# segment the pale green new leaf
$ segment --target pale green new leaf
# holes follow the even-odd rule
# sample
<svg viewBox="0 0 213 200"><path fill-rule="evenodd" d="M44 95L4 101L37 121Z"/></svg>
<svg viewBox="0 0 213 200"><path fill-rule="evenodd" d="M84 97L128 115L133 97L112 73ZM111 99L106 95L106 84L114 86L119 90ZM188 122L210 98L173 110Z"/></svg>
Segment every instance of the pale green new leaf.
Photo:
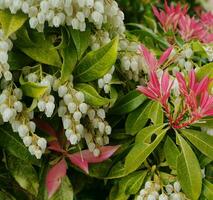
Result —
<svg viewBox="0 0 213 200"><path fill-rule="evenodd" d="M198 149L205 155L211 159L213 160L213 141L212 136L208 135L207 133L190 129L185 129L181 130L181 133Z"/></svg>
<svg viewBox="0 0 213 200"><path fill-rule="evenodd" d="M161 124L163 123L164 115L162 107L160 103L155 101L153 101L148 112L149 112L148 117L150 118L154 125Z"/></svg>
<svg viewBox="0 0 213 200"><path fill-rule="evenodd" d="M23 14L24 13L19 12L15 14L11 14L11 12L7 10L0 10L0 23L4 32L4 36L7 38L13 33L17 31L18 29L22 27L22 26L25 22L27 19L27 15Z"/></svg>
<svg viewBox="0 0 213 200"><path fill-rule="evenodd" d="M75 78L80 82L87 82L92 81L104 76L111 68L115 62L117 58L118 38L119 37L115 37L111 42L106 45L95 51L90 52L84 57L76 68L75 73Z"/></svg>
<svg viewBox="0 0 213 200"><path fill-rule="evenodd" d="M22 76L20 76L20 81L19 79L21 86L22 90L25 95L33 98L41 98L39 97L43 96L47 89L47 86L43 86L38 83L29 82L25 82Z"/></svg>
<svg viewBox="0 0 213 200"><path fill-rule="evenodd" d="M176 145L173 141L169 136L167 136L164 146L164 152L166 159L167 162L171 169L176 170L177 162L177 158L180 153L180 152Z"/></svg>
<svg viewBox="0 0 213 200"><path fill-rule="evenodd" d="M7 156L7 165L10 172L16 181L18 182L20 186L32 194L32 195L37 196L39 184L38 182L38 178L35 170L31 164L25 161L19 159L11 155Z"/></svg>
<svg viewBox="0 0 213 200"><path fill-rule="evenodd" d="M101 106L106 105L110 103L110 99L105 98L99 95L95 88L88 84L80 83L82 84L78 84L74 87L78 90L84 93L85 97L85 99L86 103L87 103L93 106Z"/></svg>
<svg viewBox="0 0 213 200"><path fill-rule="evenodd" d="M197 200L199 197L201 193L202 183L202 178L200 166L196 156L187 142L177 133L178 142L179 142L182 151L177 160L177 176L183 190L187 197L193 200Z"/></svg>
<svg viewBox="0 0 213 200"><path fill-rule="evenodd" d="M125 166L124 164L125 172L126 173L128 174L136 170L146 159L154 150L162 140L164 137L167 131L167 129L163 129L163 127L166 125L158 125L156 126L151 126L143 129L137 134L135 144L128 154L125 160ZM155 136L155 138L152 142L152 137Z"/></svg>

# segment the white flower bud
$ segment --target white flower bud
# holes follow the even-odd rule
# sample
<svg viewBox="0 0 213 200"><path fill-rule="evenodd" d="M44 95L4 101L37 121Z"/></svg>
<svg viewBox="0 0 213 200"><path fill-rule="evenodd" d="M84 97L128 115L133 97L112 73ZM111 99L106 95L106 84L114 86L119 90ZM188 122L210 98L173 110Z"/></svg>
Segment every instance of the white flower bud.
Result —
<svg viewBox="0 0 213 200"><path fill-rule="evenodd" d="M7 95L3 93L0 95L0 104L1 104L7 100Z"/></svg>
<svg viewBox="0 0 213 200"><path fill-rule="evenodd" d="M92 8L94 5L94 0L86 0L86 6L90 8Z"/></svg>
<svg viewBox="0 0 213 200"><path fill-rule="evenodd" d="M153 195L148 195L147 200L156 200L155 196Z"/></svg>
<svg viewBox="0 0 213 200"><path fill-rule="evenodd" d="M69 138L71 138L69 137L73 134L75 134L72 129L67 129L65 132L66 137Z"/></svg>
<svg viewBox="0 0 213 200"><path fill-rule="evenodd" d="M170 200L182 200L181 195L178 193L172 193L170 196Z"/></svg>
<svg viewBox="0 0 213 200"><path fill-rule="evenodd" d="M58 111L58 113L59 117L63 117L67 111L67 108L64 106L59 106Z"/></svg>
<svg viewBox="0 0 213 200"><path fill-rule="evenodd" d="M20 101L16 101L14 104L14 108L17 112L21 112L23 110L23 106L21 102Z"/></svg>
<svg viewBox="0 0 213 200"><path fill-rule="evenodd" d="M169 185L166 185L165 190L166 188L167 193L170 194L173 192L173 186L171 184L167 184Z"/></svg>
<svg viewBox="0 0 213 200"><path fill-rule="evenodd" d="M96 157L100 156L100 152L101 153L99 149L97 148L95 148L93 152L93 155Z"/></svg>
<svg viewBox="0 0 213 200"><path fill-rule="evenodd" d="M26 14L29 13L29 4L27 2L23 2L21 9L23 12L24 13Z"/></svg>
<svg viewBox="0 0 213 200"><path fill-rule="evenodd" d="M12 73L10 71L6 71L5 73L4 71L4 77L6 80L7 81L8 81L12 80Z"/></svg>
<svg viewBox="0 0 213 200"><path fill-rule="evenodd" d="M94 11L91 15L92 19L94 22L95 23L99 25L101 25L103 22L103 15L100 13L96 11Z"/></svg>
<svg viewBox="0 0 213 200"><path fill-rule="evenodd" d="M38 104L37 105L40 112L43 112L45 110L46 106L46 104L44 100L39 100Z"/></svg>
<svg viewBox="0 0 213 200"><path fill-rule="evenodd" d="M110 91L110 84L109 86L108 84L104 86L104 91L107 95Z"/></svg>
<svg viewBox="0 0 213 200"><path fill-rule="evenodd" d="M76 17L80 22L84 22L85 20L85 16L83 12L77 12Z"/></svg>
<svg viewBox="0 0 213 200"><path fill-rule="evenodd" d="M83 113L81 114L86 114L88 109L88 105L86 103L81 103L79 106L79 110Z"/></svg>
<svg viewBox="0 0 213 200"><path fill-rule="evenodd" d="M51 117L53 113L55 108L55 104L53 102L49 102L47 103L46 104L45 113L47 117Z"/></svg>
<svg viewBox="0 0 213 200"><path fill-rule="evenodd" d="M84 132L84 126L82 124L78 124L77 126L76 124L76 132L81 134L82 136Z"/></svg>
<svg viewBox="0 0 213 200"><path fill-rule="evenodd" d="M98 82L98 87L102 89L104 87L104 83L105 84L103 79L99 79Z"/></svg>
<svg viewBox="0 0 213 200"><path fill-rule="evenodd" d="M100 13L104 13L104 6L102 2L98 1L96 1L94 6L95 10L96 10Z"/></svg>
<svg viewBox="0 0 213 200"><path fill-rule="evenodd" d="M63 118L62 120L64 129L66 129L70 128L72 123L70 119L68 118Z"/></svg>
<svg viewBox="0 0 213 200"><path fill-rule="evenodd" d="M35 155L36 146L34 145L30 145L28 149L31 155Z"/></svg>
<svg viewBox="0 0 213 200"><path fill-rule="evenodd" d="M37 142L38 146L43 150L46 149L47 143L46 139L42 138L39 138Z"/></svg>
<svg viewBox="0 0 213 200"><path fill-rule="evenodd" d="M29 128L30 131L34 133L36 129L36 125L35 122L31 121L29 122L27 123L29 124L27 124Z"/></svg>
<svg viewBox="0 0 213 200"><path fill-rule="evenodd" d="M77 111L75 112L74 112L73 116L74 120L78 122L78 120L79 122L82 116L81 112Z"/></svg>
<svg viewBox="0 0 213 200"><path fill-rule="evenodd" d="M70 142L72 145L76 145L78 141L78 138L76 134L71 134L70 139L69 137Z"/></svg>
<svg viewBox="0 0 213 200"><path fill-rule="evenodd" d="M19 101L22 97L23 93L21 89L19 88L15 88L13 91L13 95L16 96L16 97Z"/></svg>
<svg viewBox="0 0 213 200"><path fill-rule="evenodd" d="M112 130L111 126L107 125L105 127L105 133L108 135L110 135L112 131Z"/></svg>
<svg viewBox="0 0 213 200"><path fill-rule="evenodd" d="M105 117L105 110L103 109L99 109L97 110L97 114L101 119L105 119L106 115Z"/></svg>
<svg viewBox="0 0 213 200"><path fill-rule="evenodd" d="M71 22L73 29L75 30L79 29L79 22L77 18L73 18Z"/></svg>
<svg viewBox="0 0 213 200"><path fill-rule="evenodd" d="M190 58L193 54L193 52L191 48L187 48L187 49L183 51L183 55L187 58Z"/></svg>
<svg viewBox="0 0 213 200"><path fill-rule="evenodd" d="M151 181L147 181L145 184L145 189L149 189L152 188L153 184Z"/></svg>
<svg viewBox="0 0 213 200"><path fill-rule="evenodd" d="M40 159L42 155L42 151L37 149L34 151L35 158L36 157L38 159Z"/></svg>
<svg viewBox="0 0 213 200"><path fill-rule="evenodd" d="M84 98L84 94L83 93L79 91L79 93L78 91L75 95L76 99L80 102L78 103L83 103L85 99Z"/></svg>
<svg viewBox="0 0 213 200"><path fill-rule="evenodd" d="M58 90L59 97L62 97L67 93L68 89L65 85L63 85L59 87Z"/></svg>
<svg viewBox="0 0 213 200"><path fill-rule="evenodd" d="M90 120L93 120L95 117L95 110L91 109L89 109L87 113Z"/></svg>
<svg viewBox="0 0 213 200"><path fill-rule="evenodd" d="M0 41L0 50L7 51L9 48L9 46L7 42L5 41Z"/></svg>
<svg viewBox="0 0 213 200"><path fill-rule="evenodd" d="M32 143L32 137L30 136L26 136L23 138L23 142L26 147L29 147Z"/></svg>
<svg viewBox="0 0 213 200"><path fill-rule="evenodd" d="M147 194L147 190L146 189L142 189L142 191L141 189L139 194L142 196L146 195Z"/></svg>
<svg viewBox="0 0 213 200"><path fill-rule="evenodd" d="M2 114L2 117L4 122L8 122L13 116L14 113L12 109L8 108L5 108Z"/></svg>
<svg viewBox="0 0 213 200"><path fill-rule="evenodd" d="M110 74L106 74L104 77L104 82L106 83L110 83L112 79L112 75Z"/></svg>
<svg viewBox="0 0 213 200"><path fill-rule="evenodd" d="M89 151L93 152L96 147L95 143L92 142L88 144L88 147Z"/></svg>
<svg viewBox="0 0 213 200"><path fill-rule="evenodd" d="M174 188L175 192L180 192L181 188L181 186L179 182L177 180L174 184Z"/></svg>
<svg viewBox="0 0 213 200"><path fill-rule="evenodd" d="M61 18L58 16L54 16L53 19L53 24L55 27L59 27L61 23Z"/></svg>
<svg viewBox="0 0 213 200"><path fill-rule="evenodd" d="M0 62L3 64L7 63L8 59L8 55L7 52L1 51L0 52Z"/></svg>
<svg viewBox="0 0 213 200"><path fill-rule="evenodd" d="M44 24L45 20L45 14L43 12L39 12L37 16L37 17L39 24Z"/></svg>
<svg viewBox="0 0 213 200"><path fill-rule="evenodd" d="M108 145L109 143L109 137L108 136L104 136L103 138L104 142L104 145Z"/></svg>
<svg viewBox="0 0 213 200"><path fill-rule="evenodd" d="M191 71L192 67L193 67L191 62L189 61L187 61L187 63L186 61L184 65L187 71Z"/></svg>
<svg viewBox="0 0 213 200"><path fill-rule="evenodd" d="M105 129L105 124L103 122L99 122L98 125L99 130L101 134L103 134Z"/></svg>
<svg viewBox="0 0 213 200"><path fill-rule="evenodd" d="M27 135L29 132L29 130L27 126L23 124L19 126L18 129L19 136L22 138L26 136L27 136Z"/></svg>
<svg viewBox="0 0 213 200"><path fill-rule="evenodd" d="M48 1L41 1L40 3L40 7L42 12L47 12L48 11L50 6Z"/></svg>
<svg viewBox="0 0 213 200"><path fill-rule="evenodd" d="M169 199L167 195L163 193L163 195L162 193L159 197L159 200L168 200Z"/></svg>
<svg viewBox="0 0 213 200"><path fill-rule="evenodd" d="M67 105L72 102L73 98L72 100L72 95L71 94L68 94L64 95L63 99L66 105Z"/></svg>
<svg viewBox="0 0 213 200"><path fill-rule="evenodd" d="M32 29L36 28L36 27L38 24L38 19L35 17L31 17L33 18L30 18L29 22L30 26Z"/></svg>
<svg viewBox="0 0 213 200"><path fill-rule="evenodd" d="M84 7L85 3L85 0L77 0L79 7Z"/></svg>
<svg viewBox="0 0 213 200"><path fill-rule="evenodd" d="M70 113L74 113L76 111L77 107L78 106L74 103L72 102L68 104L68 109Z"/></svg>
<svg viewBox="0 0 213 200"><path fill-rule="evenodd" d="M136 200L144 200L144 197L140 196L137 196Z"/></svg>

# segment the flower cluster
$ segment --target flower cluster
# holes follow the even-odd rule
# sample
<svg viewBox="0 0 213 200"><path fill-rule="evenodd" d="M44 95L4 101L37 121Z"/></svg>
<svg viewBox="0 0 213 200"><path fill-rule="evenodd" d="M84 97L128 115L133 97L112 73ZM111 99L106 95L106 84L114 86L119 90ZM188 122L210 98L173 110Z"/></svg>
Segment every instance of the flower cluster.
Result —
<svg viewBox="0 0 213 200"><path fill-rule="evenodd" d="M13 45L10 39L5 39L4 33L2 29L0 29L0 79L3 76L4 77L6 81L8 81L12 80L12 73L9 71L10 67L8 63L8 51L10 51L12 49Z"/></svg>
<svg viewBox="0 0 213 200"><path fill-rule="evenodd" d="M179 182L177 181L172 184L168 184L162 188L161 185L155 182L151 181L147 181L144 188L140 190L140 192L136 199L139 200L182 200L187 199L184 193L181 192L181 187Z"/></svg>
<svg viewBox="0 0 213 200"><path fill-rule="evenodd" d="M29 23L31 28L35 28L39 31L43 31L44 26L47 21L49 26L59 27L61 25L66 24L78 30L85 31L86 27L86 22L87 20L95 25L99 29L101 29L102 25L108 23L112 24L112 28L122 33L124 30L123 20L124 16L122 12L118 7L118 4L114 1L110 2L110 3L103 0L43 0L39 1L35 0L30 1L22 0L12 1L4 0L0 2L0 8L5 9L9 8L10 12L14 14L20 10L29 16Z"/></svg>
<svg viewBox="0 0 213 200"><path fill-rule="evenodd" d="M202 14L201 18L199 19L195 19L194 17L190 17L187 13L187 6L185 6L182 10L180 4L177 4L176 7L172 5L169 7L166 0L165 1L165 11L160 11L155 7L153 7L153 10L154 14L160 22L165 32L172 30L173 32L178 31L181 36L183 40L188 41L195 39L197 39L205 43L209 43L213 41L212 22L213 14L210 12Z"/></svg>
<svg viewBox="0 0 213 200"><path fill-rule="evenodd" d="M208 92L208 88L211 82L211 81L208 77L204 77L201 81L197 81L195 75L195 71L193 70L189 72L188 80L187 84L186 79L181 72L176 73L176 77L177 79L178 85L176 89L178 89L180 95L176 97L173 104L175 106L173 114L171 109L171 105L167 102L172 95L171 91L173 82L170 80L170 76L165 72L163 73L160 82L155 71L150 74L150 80L147 85L147 87L141 86L137 89L151 99L158 101L162 105L169 120L170 125L174 128L178 129L186 127L198 121L204 117L213 116L213 96Z"/></svg>
<svg viewBox="0 0 213 200"><path fill-rule="evenodd" d="M17 88L13 88L13 87L14 86L10 85L8 87L3 90L1 95L0 96L0 112L2 119L4 123L9 122L11 125L14 132L18 132L19 135L26 147L28 147L29 151L32 155L35 155L37 159L40 159L46 148L47 143L45 139L40 137L35 134L36 126L34 122L32 121L34 116L34 112L29 110L21 101L23 94L21 89Z"/></svg>
<svg viewBox="0 0 213 200"><path fill-rule="evenodd" d="M113 66L110 71L106 74L105 74L103 78L98 79L98 86L100 89L104 89L104 91L107 95L110 91L110 86L111 88L110 83L112 81L112 77L115 70L115 67Z"/></svg>

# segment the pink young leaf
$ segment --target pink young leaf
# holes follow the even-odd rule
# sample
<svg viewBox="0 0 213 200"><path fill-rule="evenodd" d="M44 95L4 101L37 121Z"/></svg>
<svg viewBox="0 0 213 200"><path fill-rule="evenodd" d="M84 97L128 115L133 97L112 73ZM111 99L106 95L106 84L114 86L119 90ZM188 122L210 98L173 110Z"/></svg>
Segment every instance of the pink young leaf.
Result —
<svg viewBox="0 0 213 200"><path fill-rule="evenodd" d="M54 151L62 153L65 153L66 151L62 149L60 145L57 140L53 140L53 141L48 142L48 149Z"/></svg>
<svg viewBox="0 0 213 200"><path fill-rule="evenodd" d="M73 164L81 169L86 173L88 174L89 173L88 166L88 162L84 159L83 158L80 153L77 153L73 154L69 154L68 157L72 164Z"/></svg>
<svg viewBox="0 0 213 200"><path fill-rule="evenodd" d="M170 47L163 53L158 62L159 67L161 65L167 60L171 53L173 49L172 45L171 47Z"/></svg>
<svg viewBox="0 0 213 200"><path fill-rule="evenodd" d="M66 175L66 171L67 167L66 162L63 158L62 160L50 169L47 175L46 180L46 186L48 193L48 198L51 198L56 191L57 191L60 186L62 178Z"/></svg>
<svg viewBox="0 0 213 200"><path fill-rule="evenodd" d="M57 137L57 132L49 125L50 124L40 119L35 119L34 122L35 122L37 127L42 131L47 133L52 136Z"/></svg>
<svg viewBox="0 0 213 200"><path fill-rule="evenodd" d="M101 153L100 156L96 157L93 154L93 153L88 150L84 150L80 152L79 152L69 155L68 156L71 162L80 168L87 173L88 173L88 163L100 163L106 160L114 154L120 146L118 145L116 146L111 146L101 147L100 149Z"/></svg>

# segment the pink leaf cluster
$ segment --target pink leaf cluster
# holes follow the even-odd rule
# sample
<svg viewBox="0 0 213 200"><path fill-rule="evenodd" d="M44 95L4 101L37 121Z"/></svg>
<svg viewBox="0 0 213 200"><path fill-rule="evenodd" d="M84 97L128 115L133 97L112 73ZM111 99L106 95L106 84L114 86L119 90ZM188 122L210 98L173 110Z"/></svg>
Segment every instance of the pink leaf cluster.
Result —
<svg viewBox="0 0 213 200"><path fill-rule="evenodd" d="M170 108L169 100L171 96L171 88L173 83L170 80L168 73L164 72L160 82L157 76L156 72L152 72L149 77L149 81L146 86L138 86L138 90L149 98L153 100L158 101L163 107L170 124L173 128L178 129L186 127L194 123L204 117L209 116L213 116L213 96L208 93L208 88L211 81L208 77L204 77L201 81L197 81L196 78L195 71L193 70L188 74L187 80L181 73L177 73L176 76L179 86L179 90L181 95L182 101L182 106L179 111L177 116L174 118Z"/></svg>
<svg viewBox="0 0 213 200"><path fill-rule="evenodd" d="M152 72L156 71L168 58L170 55L173 49L173 47L172 46L167 49L166 50L161 56L159 60L157 60L157 59L144 45L140 45L139 50L140 52L143 56L148 67L149 71L148 71L149 73Z"/></svg>
<svg viewBox="0 0 213 200"><path fill-rule="evenodd" d="M209 43L213 42L213 15L211 12L203 13L200 18L201 19L196 19L187 15L187 5L186 7L185 5L183 9L179 3L175 6L172 5L168 6L167 1L165 1L164 10L166 11L160 11L155 7L153 7L153 12L161 24L161 25L165 32L172 30L173 32L178 31L181 36L183 40L188 41L195 39L200 40L200 41L205 43Z"/></svg>

